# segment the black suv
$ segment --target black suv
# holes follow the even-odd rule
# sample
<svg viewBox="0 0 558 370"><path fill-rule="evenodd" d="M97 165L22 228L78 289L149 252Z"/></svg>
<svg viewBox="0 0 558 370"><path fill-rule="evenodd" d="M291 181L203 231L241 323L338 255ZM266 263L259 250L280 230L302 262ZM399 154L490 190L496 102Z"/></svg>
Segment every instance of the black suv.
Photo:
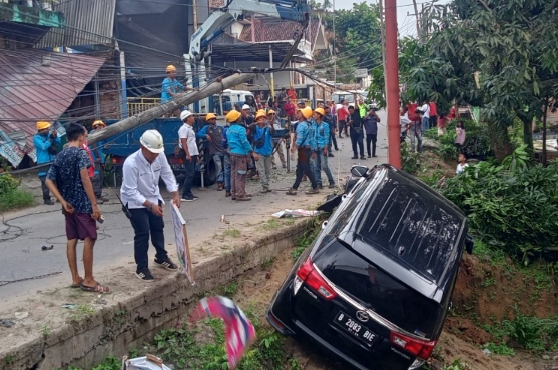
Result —
<svg viewBox="0 0 558 370"><path fill-rule="evenodd" d="M343 198L339 207L322 226L322 231L312 246L304 252L285 281L272 300L266 315L268 321L278 331L285 335L307 336L357 369L419 369L430 356L441 333L449 307L464 248L472 249L472 243L467 240L467 220L465 215L452 203L413 177L388 165L382 165L368 171L352 171L353 176L363 176Z"/></svg>

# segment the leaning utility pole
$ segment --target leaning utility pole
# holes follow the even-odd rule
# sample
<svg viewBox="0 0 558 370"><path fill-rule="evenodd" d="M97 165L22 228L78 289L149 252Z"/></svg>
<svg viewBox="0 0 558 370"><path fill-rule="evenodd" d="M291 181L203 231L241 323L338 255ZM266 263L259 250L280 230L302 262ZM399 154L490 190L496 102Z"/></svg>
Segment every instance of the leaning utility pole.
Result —
<svg viewBox="0 0 558 370"><path fill-rule="evenodd" d="M417 38L419 38L419 40L422 40L421 33L420 21L419 19L420 15L419 14L416 0L413 0L414 10L415 10L416 22L417 34Z"/></svg>
<svg viewBox="0 0 558 370"><path fill-rule="evenodd" d="M386 64L385 47L385 29L384 12L383 1L385 0L379 0L378 2L380 15L381 37L382 58L384 74L384 90L387 95L387 85L386 72L387 68Z"/></svg>
<svg viewBox="0 0 558 370"><path fill-rule="evenodd" d="M257 76L257 73L242 73L227 77L200 88L196 91L188 92L179 94L176 98L171 101L145 111L138 114L122 120L110 125L104 129L88 136L88 144L92 144L112 136L132 129L162 116L167 113L171 112L184 105L188 105L207 97L218 93L223 90L246 81Z"/></svg>
<svg viewBox="0 0 558 370"><path fill-rule="evenodd" d="M386 68L385 72L386 84L387 111L388 141L388 162L397 169L401 169L400 131L399 100L398 58L398 42L397 37L398 33L397 24L397 0L386 0L385 4L386 48Z"/></svg>

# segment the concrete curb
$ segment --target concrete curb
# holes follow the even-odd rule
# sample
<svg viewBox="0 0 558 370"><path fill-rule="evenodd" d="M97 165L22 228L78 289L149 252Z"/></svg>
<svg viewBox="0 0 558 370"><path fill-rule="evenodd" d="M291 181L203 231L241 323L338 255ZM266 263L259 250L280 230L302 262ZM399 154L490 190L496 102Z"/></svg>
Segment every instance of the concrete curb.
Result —
<svg viewBox="0 0 558 370"><path fill-rule="evenodd" d="M183 274L175 274L135 296L121 302L113 304L78 322L69 323L45 336L37 336L21 346L0 353L0 370L48 370L70 366L76 366L88 369L99 363L108 355L122 356L128 353L129 348L136 347L153 338L156 333L163 329L175 326L185 316L203 293L218 288L249 270L258 266L291 246L311 227L312 219L306 219L276 231L272 231L265 237L237 246L234 250L200 262L194 266L196 285L190 286Z"/></svg>

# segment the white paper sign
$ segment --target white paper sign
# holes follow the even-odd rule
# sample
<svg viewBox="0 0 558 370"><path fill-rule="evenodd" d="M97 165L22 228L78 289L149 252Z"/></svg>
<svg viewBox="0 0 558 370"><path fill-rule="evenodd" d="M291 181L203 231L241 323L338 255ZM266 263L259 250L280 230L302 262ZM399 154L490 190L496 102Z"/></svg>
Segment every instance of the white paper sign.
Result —
<svg viewBox="0 0 558 370"><path fill-rule="evenodd" d="M186 223L181 214L179 209L171 201L170 204L174 230L175 240L179 262L184 269L189 282L193 285L194 281L193 270L190 255L186 229Z"/></svg>

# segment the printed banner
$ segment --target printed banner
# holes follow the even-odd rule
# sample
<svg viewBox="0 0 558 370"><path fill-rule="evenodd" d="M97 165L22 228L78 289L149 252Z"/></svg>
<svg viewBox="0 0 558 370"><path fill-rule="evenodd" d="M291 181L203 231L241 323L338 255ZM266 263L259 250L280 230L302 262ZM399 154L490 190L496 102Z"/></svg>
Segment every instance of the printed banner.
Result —
<svg viewBox="0 0 558 370"><path fill-rule="evenodd" d="M179 208L178 209L171 200L170 205L172 217L175 240L179 262L184 269L189 282L193 285L194 281L193 270L190 255L186 229L186 223L181 214Z"/></svg>
<svg viewBox="0 0 558 370"><path fill-rule="evenodd" d="M17 167L22 160L24 156L24 154L21 150L16 144L7 134L0 130L0 155L8 160L12 165L12 166Z"/></svg>

